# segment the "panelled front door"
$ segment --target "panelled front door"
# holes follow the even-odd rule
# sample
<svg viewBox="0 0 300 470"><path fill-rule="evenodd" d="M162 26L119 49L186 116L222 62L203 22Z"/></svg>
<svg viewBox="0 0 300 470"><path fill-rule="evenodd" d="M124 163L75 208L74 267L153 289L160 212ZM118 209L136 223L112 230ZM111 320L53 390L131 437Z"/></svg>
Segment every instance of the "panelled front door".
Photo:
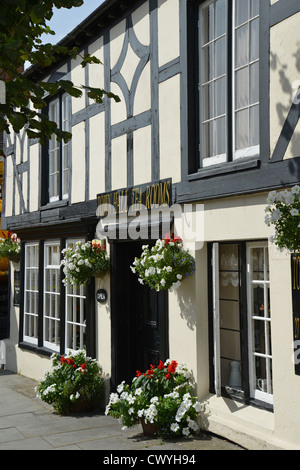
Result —
<svg viewBox="0 0 300 470"><path fill-rule="evenodd" d="M129 383L136 374L136 370L146 371L150 364L158 364L159 360L166 360L168 356L167 303L167 292L157 292L138 282L138 276L131 271L130 267L134 260L135 256L139 257L142 252L142 245L150 242L116 242L111 246L113 270L112 291L112 363L113 369L112 373L113 387L123 380Z"/></svg>

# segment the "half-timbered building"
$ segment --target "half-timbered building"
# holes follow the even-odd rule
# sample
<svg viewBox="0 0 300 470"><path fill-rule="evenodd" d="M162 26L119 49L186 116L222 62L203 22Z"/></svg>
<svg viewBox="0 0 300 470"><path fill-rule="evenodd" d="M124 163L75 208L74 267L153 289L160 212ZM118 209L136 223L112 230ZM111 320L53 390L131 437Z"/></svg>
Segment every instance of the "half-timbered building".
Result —
<svg viewBox="0 0 300 470"><path fill-rule="evenodd" d="M275 448L300 449L300 410L297 399L300 393L300 379L292 359L294 335L290 254L279 251L269 240L273 230L265 224L266 197L269 191L289 187L300 182L299 104L292 97L298 86L300 4L292 0L107 0L61 41L62 45L75 46L101 59L103 66L90 64L83 70L79 60L72 59L57 63L46 71L33 66L27 72L33 78L54 81L62 77L80 85L101 87L121 97L120 103L108 99L97 105L86 94L76 99L62 93L47 101L49 117L74 136L68 144L57 143L53 138L45 147L21 133L6 135L5 184L2 225L18 234L22 242L21 263L11 265L10 286L13 295L15 271L20 271L21 293L19 305L10 300L10 333L6 340L6 368L39 379L48 367L50 353L85 347L89 355L96 357L107 375L111 389L155 361L170 358L187 364L194 376L199 399L206 402L201 423L203 427L253 449ZM164 235L162 221L141 216L142 237L123 236L131 221L126 207L120 205L121 198L130 195L134 204L146 204L145 193L152 208L160 201L182 208L181 222L187 218L184 208L199 208L200 220L194 240L182 234L183 241L196 259L196 272L174 292L154 292L139 283L129 268L135 256L139 256L142 245ZM90 240L103 237L111 260L111 273L78 288L62 284L61 250L79 240ZM99 235L99 205L118 200L118 216L107 222L106 233ZM99 288L107 293L103 303L97 295ZM238 383L230 382L233 371L238 371ZM173 224L172 210L166 214L166 222Z"/></svg>

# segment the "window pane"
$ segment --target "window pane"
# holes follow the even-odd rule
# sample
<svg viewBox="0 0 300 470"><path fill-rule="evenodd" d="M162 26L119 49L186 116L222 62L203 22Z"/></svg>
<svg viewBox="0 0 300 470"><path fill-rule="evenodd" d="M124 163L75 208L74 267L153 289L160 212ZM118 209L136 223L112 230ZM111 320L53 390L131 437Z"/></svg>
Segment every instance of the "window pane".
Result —
<svg viewBox="0 0 300 470"><path fill-rule="evenodd" d="M215 143L215 155L220 155L224 153L226 153L226 130L225 125L226 121L224 116L224 118L217 119L215 122L215 131L214 135Z"/></svg>
<svg viewBox="0 0 300 470"><path fill-rule="evenodd" d="M250 60L253 61L258 59L259 57L259 19L254 19L250 24Z"/></svg>
<svg viewBox="0 0 300 470"><path fill-rule="evenodd" d="M253 146L259 145L259 106L255 106L250 109L250 145Z"/></svg>
<svg viewBox="0 0 300 470"><path fill-rule="evenodd" d="M203 59L202 64L202 83L206 83L214 78L214 44L210 44L210 45L204 47L202 51L202 55Z"/></svg>
<svg viewBox="0 0 300 470"><path fill-rule="evenodd" d="M236 61L235 59L236 68L240 67L248 63L249 61L249 37L248 39L249 34L248 32L249 28L248 24L247 24L237 29L236 34Z"/></svg>
<svg viewBox="0 0 300 470"><path fill-rule="evenodd" d="M259 63L257 62L250 66L250 104L254 104L259 102Z"/></svg>
<svg viewBox="0 0 300 470"><path fill-rule="evenodd" d="M203 8L202 13L202 44L205 44L211 41L214 37L214 4L212 3L207 7Z"/></svg>
<svg viewBox="0 0 300 470"><path fill-rule="evenodd" d="M215 5L215 37L218 37L226 33L226 0L218 0Z"/></svg>
<svg viewBox="0 0 300 470"><path fill-rule="evenodd" d="M240 111L236 113L236 150L241 149L248 147L249 122L248 121L248 110L246 109L247 110Z"/></svg>
<svg viewBox="0 0 300 470"><path fill-rule="evenodd" d="M235 101L236 105L235 105L237 110L238 109L248 106L249 102L249 76L248 67L246 67L236 72L236 89L235 91L236 95L236 99Z"/></svg>
<svg viewBox="0 0 300 470"><path fill-rule="evenodd" d="M247 21L249 17L249 1L251 0L236 0L235 2L236 20L236 24L237 26Z"/></svg>
<svg viewBox="0 0 300 470"><path fill-rule="evenodd" d="M251 0L251 17L257 16L259 13L259 0Z"/></svg>
<svg viewBox="0 0 300 470"><path fill-rule="evenodd" d="M226 80L227 79L224 78L216 80L215 85L215 116L219 116L225 114L226 112Z"/></svg>
<svg viewBox="0 0 300 470"><path fill-rule="evenodd" d="M202 95L203 101L202 105L203 113L202 119L205 121L214 117L214 113L213 98L214 85L213 84L203 85L203 91Z"/></svg>
<svg viewBox="0 0 300 470"><path fill-rule="evenodd" d="M215 43L215 78L220 77L220 76L225 74L226 72L226 59L227 61L226 52L226 39L227 38L223 37L222 38L217 40Z"/></svg>

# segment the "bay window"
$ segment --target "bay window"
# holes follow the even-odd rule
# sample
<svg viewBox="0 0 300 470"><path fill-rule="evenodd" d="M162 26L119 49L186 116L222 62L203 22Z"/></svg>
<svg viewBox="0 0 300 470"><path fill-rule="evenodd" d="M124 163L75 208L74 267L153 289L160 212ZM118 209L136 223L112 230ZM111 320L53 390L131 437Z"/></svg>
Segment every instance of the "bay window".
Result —
<svg viewBox="0 0 300 470"><path fill-rule="evenodd" d="M205 167L230 161L241 158L259 155L260 148L259 143L259 0L212 0L199 4L199 98L200 120L200 166Z"/></svg>
<svg viewBox="0 0 300 470"><path fill-rule="evenodd" d="M250 243L238 242L230 243L214 243L211 248L212 270L211 269L212 291L211 314L212 354L213 360L211 364L212 376L212 390L218 395L230 396L248 401L257 401L264 402L268 406L273 403L272 378L271 322L269 284L268 250L267 243L263 242Z"/></svg>
<svg viewBox="0 0 300 470"><path fill-rule="evenodd" d="M32 347L40 351L61 353L81 349L87 349L87 327L86 323L87 313L87 295L85 286L75 286L68 284L64 285L61 265L62 253L62 248L72 246L78 241L85 241L81 239L52 239L24 243L24 269L23 282L24 300L21 305L22 321L22 334L21 343L27 347Z"/></svg>

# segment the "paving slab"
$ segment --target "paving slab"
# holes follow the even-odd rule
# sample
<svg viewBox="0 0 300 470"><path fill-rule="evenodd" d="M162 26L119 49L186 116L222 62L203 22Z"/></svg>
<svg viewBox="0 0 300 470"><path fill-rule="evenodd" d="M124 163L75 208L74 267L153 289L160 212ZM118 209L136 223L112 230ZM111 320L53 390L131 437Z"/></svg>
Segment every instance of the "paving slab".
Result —
<svg viewBox="0 0 300 470"><path fill-rule="evenodd" d="M115 455L122 453L127 454L133 452L138 454L142 452L145 456L147 451L152 453L171 452L197 452L201 450L244 450L228 440L203 432L194 438L166 440L159 438L146 437L142 432L142 428L138 425L123 431L119 422L115 419L100 412L78 413L62 416L54 412L52 407L36 397L35 389L36 381L8 371L0 370L0 450L90 450L99 451L99 457L103 455L112 460ZM112 464L127 463L116 460ZM145 458L139 458L140 462L145 462ZM110 462L102 460L103 464Z"/></svg>

